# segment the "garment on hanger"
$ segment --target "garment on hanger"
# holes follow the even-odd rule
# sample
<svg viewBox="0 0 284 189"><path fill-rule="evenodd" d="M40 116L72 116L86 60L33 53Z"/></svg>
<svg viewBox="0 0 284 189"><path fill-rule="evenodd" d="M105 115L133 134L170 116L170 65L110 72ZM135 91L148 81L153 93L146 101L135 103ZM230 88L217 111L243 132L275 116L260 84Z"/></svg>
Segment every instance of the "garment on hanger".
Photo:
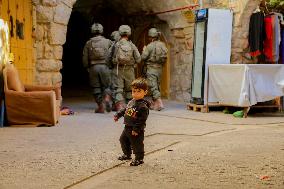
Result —
<svg viewBox="0 0 284 189"><path fill-rule="evenodd" d="M265 32L264 27L264 13L262 12L257 12L256 10L256 12L252 14L250 18L249 29L249 39L250 55L255 57L260 55L263 51L263 42L265 34L263 33Z"/></svg>
<svg viewBox="0 0 284 189"><path fill-rule="evenodd" d="M259 4L256 9L255 9L253 13L261 12Z"/></svg>
<svg viewBox="0 0 284 189"><path fill-rule="evenodd" d="M280 51L280 55L281 59L279 63L284 64L284 23L281 27L281 38Z"/></svg>
<svg viewBox="0 0 284 189"><path fill-rule="evenodd" d="M284 18L283 14L276 12L271 12L276 15L277 15L279 19L280 25L284 25Z"/></svg>
<svg viewBox="0 0 284 189"><path fill-rule="evenodd" d="M279 54L280 36L280 25L279 21L278 16L273 14L268 14L270 15L265 16L264 20L265 26L265 34L266 34L264 42L264 54L267 62L276 63L278 62L279 58Z"/></svg>

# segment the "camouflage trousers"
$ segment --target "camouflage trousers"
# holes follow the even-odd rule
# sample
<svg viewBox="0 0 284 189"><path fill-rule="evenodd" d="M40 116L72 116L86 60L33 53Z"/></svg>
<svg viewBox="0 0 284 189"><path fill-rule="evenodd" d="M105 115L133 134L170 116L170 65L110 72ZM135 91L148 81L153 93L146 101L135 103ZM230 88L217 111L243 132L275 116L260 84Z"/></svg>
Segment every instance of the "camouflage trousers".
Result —
<svg viewBox="0 0 284 189"><path fill-rule="evenodd" d="M90 85L92 89L92 93L97 103L102 103L103 99L103 96L106 94L111 94L110 90L111 78L110 72L108 67L104 64L95 64L89 68L89 75Z"/></svg>
<svg viewBox="0 0 284 189"><path fill-rule="evenodd" d="M147 73L146 73L148 85L149 87L149 92L153 99L155 100L159 98L161 98L160 88L161 80L162 71L162 67L160 68L153 67L149 66L147 66Z"/></svg>
<svg viewBox="0 0 284 189"><path fill-rule="evenodd" d="M114 68L112 71L112 86L114 94L113 96L114 98L114 102L116 103L122 101L130 101L128 100L132 99L132 95L131 84L135 77L134 67L132 66L119 66L118 68Z"/></svg>

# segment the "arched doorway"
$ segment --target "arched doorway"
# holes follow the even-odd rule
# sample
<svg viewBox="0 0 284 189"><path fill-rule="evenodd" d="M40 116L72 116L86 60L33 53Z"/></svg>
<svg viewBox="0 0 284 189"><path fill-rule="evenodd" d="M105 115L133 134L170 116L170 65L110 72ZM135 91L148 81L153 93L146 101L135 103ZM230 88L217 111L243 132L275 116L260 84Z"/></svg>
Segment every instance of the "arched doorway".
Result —
<svg viewBox="0 0 284 189"><path fill-rule="evenodd" d="M163 70L161 82L161 93L162 97L167 98L169 97L169 92L170 74L170 62L169 57L170 51L168 51L168 58L166 64L163 65ZM138 50L141 52L143 51L143 47L150 43L150 41L148 35L148 30L153 27L156 27L151 25L150 25L148 26L147 26L143 29L138 38L138 41L136 42ZM135 71L137 72L136 74L137 76L141 76L144 63L142 62L139 66L138 64L138 69ZM160 37L160 40L164 42L167 46L169 49L169 47L168 43L164 34L163 36L163 32Z"/></svg>
<svg viewBox="0 0 284 189"><path fill-rule="evenodd" d="M104 36L108 39L112 31L118 30L119 26L123 24L131 25L132 31L131 39L135 45L139 47L139 52L142 53L143 46L148 43L146 40L149 26L167 25L167 23L152 15L150 16L141 16L140 13L129 13L129 11L118 8L119 3L118 1L106 3L105 4L100 1L91 2L92 6L86 5L87 1L81 0L83 1L77 1L73 8L68 25L66 43L64 44L63 55L63 68L61 72L63 80L63 98L64 96L64 91L76 91L79 89L88 90L88 74L82 65L82 51L87 40L92 37L90 31L91 25L95 22L101 23L104 27ZM165 67L165 73L163 77L162 92L163 97L169 97L169 62ZM161 39L166 42L165 35ZM140 73L141 65L138 68L138 73ZM167 26L162 28L168 28Z"/></svg>

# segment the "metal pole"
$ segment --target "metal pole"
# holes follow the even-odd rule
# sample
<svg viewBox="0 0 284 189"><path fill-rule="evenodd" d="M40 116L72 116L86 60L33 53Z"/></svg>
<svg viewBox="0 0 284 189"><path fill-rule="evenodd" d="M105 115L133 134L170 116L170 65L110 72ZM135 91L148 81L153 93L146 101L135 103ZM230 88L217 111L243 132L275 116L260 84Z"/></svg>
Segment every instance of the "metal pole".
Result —
<svg viewBox="0 0 284 189"><path fill-rule="evenodd" d="M197 7L199 7L199 5L197 4L192 4L194 5L190 5L174 9L167 10L158 12L151 13L145 14L148 15L155 15L162 14L166 13L173 12L181 10L189 9L193 9Z"/></svg>

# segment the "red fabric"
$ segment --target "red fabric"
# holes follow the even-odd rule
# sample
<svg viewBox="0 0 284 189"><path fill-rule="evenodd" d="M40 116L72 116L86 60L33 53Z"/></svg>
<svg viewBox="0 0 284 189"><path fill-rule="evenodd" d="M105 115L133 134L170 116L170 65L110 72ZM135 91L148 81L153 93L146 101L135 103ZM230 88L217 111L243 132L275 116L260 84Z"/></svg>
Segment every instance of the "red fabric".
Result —
<svg viewBox="0 0 284 189"><path fill-rule="evenodd" d="M261 55L261 52L258 50L254 52L250 52L250 55L254 57Z"/></svg>
<svg viewBox="0 0 284 189"><path fill-rule="evenodd" d="M267 60L272 60L273 58L273 33L274 29L273 31L274 26L273 17L269 16L268 16L264 18L265 26L265 30L266 34L264 42L264 53L266 57Z"/></svg>

